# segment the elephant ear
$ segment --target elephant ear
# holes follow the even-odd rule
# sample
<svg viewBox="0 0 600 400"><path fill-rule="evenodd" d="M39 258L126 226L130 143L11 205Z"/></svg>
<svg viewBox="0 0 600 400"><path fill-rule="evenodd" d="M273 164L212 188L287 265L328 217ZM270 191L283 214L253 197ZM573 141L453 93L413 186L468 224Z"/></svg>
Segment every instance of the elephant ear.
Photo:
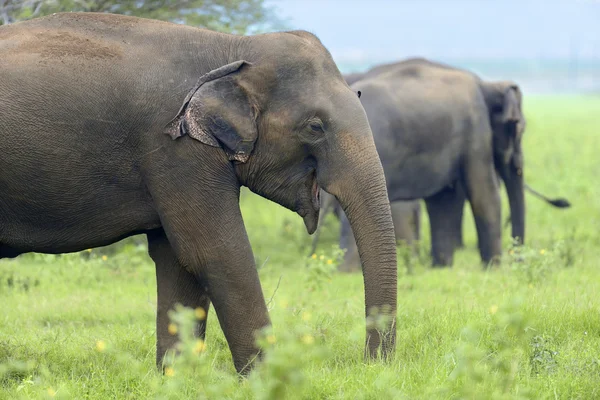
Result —
<svg viewBox="0 0 600 400"><path fill-rule="evenodd" d="M518 85L513 82L496 82L488 85L486 99L491 104L492 118L506 126L514 126L516 129L516 135L520 136L524 130L525 126L525 119L522 110L522 94Z"/></svg>
<svg viewBox="0 0 600 400"><path fill-rule="evenodd" d="M494 150L503 160L503 164L512 163L517 170L522 170L523 166L523 157L521 145L522 135L525 128L525 120L522 110L522 95L518 86L514 82L506 81L483 84L485 98L490 110L490 115L494 132Z"/></svg>
<svg viewBox="0 0 600 400"><path fill-rule="evenodd" d="M223 148L229 159L244 163L248 160L258 135L257 126L258 109L253 102L251 97L242 85L241 70L251 64L245 61L236 61L211 71L201 77L195 86L187 95L176 117L167 126L164 132L174 139L187 135L207 145Z"/></svg>
<svg viewBox="0 0 600 400"><path fill-rule="evenodd" d="M505 124L510 123L516 124L517 128L517 134L520 134L524 129L525 120L522 111L522 94L517 84L509 84L507 89L504 92L504 96L502 116L502 120Z"/></svg>

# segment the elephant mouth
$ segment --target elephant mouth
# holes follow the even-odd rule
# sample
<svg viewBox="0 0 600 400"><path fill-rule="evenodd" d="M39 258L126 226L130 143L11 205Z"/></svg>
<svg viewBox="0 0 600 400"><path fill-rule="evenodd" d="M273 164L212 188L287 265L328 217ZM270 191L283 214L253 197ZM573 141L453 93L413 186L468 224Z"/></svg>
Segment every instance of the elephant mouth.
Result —
<svg viewBox="0 0 600 400"><path fill-rule="evenodd" d="M316 175L313 175L312 195L311 198L313 206L316 210L320 210L320 190L319 186L317 182Z"/></svg>
<svg viewBox="0 0 600 400"><path fill-rule="evenodd" d="M320 188L317 182L316 175L316 171L313 171L310 175L307 184L307 188L309 192L310 204L308 207L301 207L298 213L302 216L308 233L313 234L316 230L318 224L318 220L320 207Z"/></svg>

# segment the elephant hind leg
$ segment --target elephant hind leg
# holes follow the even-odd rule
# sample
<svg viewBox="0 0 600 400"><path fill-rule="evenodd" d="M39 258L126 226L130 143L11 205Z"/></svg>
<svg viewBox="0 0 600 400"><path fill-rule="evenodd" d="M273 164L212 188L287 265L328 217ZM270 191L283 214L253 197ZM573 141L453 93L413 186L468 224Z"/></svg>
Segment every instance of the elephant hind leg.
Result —
<svg viewBox="0 0 600 400"><path fill-rule="evenodd" d="M500 196L496 173L490 156L488 160L475 159L467 163L466 172L465 186L467 197L470 203L475 221L478 237L478 242L481 258L485 265L496 264L499 260L501 256L501 211Z"/></svg>
<svg viewBox="0 0 600 400"><path fill-rule="evenodd" d="M464 206L467 199L466 193L464 188L464 184L459 179L454 186L454 190L456 198L453 201L452 206L453 208L449 211L452 216L452 222L455 227L455 237L454 235L455 243L455 250L464 248L463 231L463 226Z"/></svg>
<svg viewBox="0 0 600 400"><path fill-rule="evenodd" d="M415 215L415 208L414 201L401 201L397 202L394 202L390 204L395 233L396 243L401 242L409 246L412 246L413 242L418 239L417 234L417 228L418 222Z"/></svg>
<svg viewBox="0 0 600 400"><path fill-rule="evenodd" d="M413 224L415 240L418 242L421 240L421 205L420 201L416 201L414 205L413 214Z"/></svg>
<svg viewBox="0 0 600 400"><path fill-rule="evenodd" d="M426 206L429 217L431 236L431 251L433 267L450 266L453 264L453 255L460 232L461 228L460 220L462 217L462 210L464 203L464 198L455 188L447 188L440 192L432 196L425 199Z"/></svg>
<svg viewBox="0 0 600 400"><path fill-rule="evenodd" d="M194 335L204 341L207 323L207 318L210 302L206 288L196 277L185 269L178 261L162 229L148 233L148 243L149 253L156 265L157 293L157 319L156 323L157 347L156 359L157 367L162 368L163 360L167 352L175 351L175 347L178 341L178 336L173 331L169 332L170 321L168 313L178 304L197 310L197 316L201 317L203 313L205 318L199 318L195 327Z"/></svg>

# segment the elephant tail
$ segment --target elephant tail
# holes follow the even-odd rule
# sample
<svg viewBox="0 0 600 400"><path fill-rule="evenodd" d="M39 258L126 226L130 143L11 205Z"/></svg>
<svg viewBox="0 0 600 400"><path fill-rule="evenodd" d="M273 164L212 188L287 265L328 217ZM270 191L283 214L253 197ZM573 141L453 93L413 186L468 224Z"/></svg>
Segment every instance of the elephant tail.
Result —
<svg viewBox="0 0 600 400"><path fill-rule="evenodd" d="M551 199L540 193L535 190L527 184L525 184L525 189L529 192L553 206L559 208L567 208L571 207L571 203L565 198L561 198ZM509 225L511 221L510 214L505 222L505 229Z"/></svg>
<svg viewBox="0 0 600 400"><path fill-rule="evenodd" d="M551 199L538 192L529 186L530 185L525 184L525 189L531 193L535 196L541 199L542 199L551 205L558 208L568 208L571 206L570 202L566 199L565 198L561 198Z"/></svg>

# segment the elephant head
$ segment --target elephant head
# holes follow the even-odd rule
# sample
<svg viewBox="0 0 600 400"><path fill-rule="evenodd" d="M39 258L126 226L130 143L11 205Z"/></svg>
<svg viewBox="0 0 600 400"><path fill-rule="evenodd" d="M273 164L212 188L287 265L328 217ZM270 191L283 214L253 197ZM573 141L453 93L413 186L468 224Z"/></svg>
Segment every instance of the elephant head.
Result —
<svg viewBox="0 0 600 400"><path fill-rule="evenodd" d="M523 164L523 155L521 143L526 123L522 110L522 92L516 83L508 81L501 82L482 82L482 87L486 103L488 108L493 135L494 161L495 167L505 185L510 205L512 228L512 237L520 244L524 243L525 231L525 210Z"/></svg>
<svg viewBox="0 0 600 400"><path fill-rule="evenodd" d="M306 32L280 33L276 41L272 35L258 35L253 37L241 55L249 61L241 59L216 69L202 77L196 86L188 95L177 116L167 128L173 139L186 134L209 146L220 148L231 163L238 182L258 194L298 213L303 219L310 235L316 230L319 213L320 187L336 197L352 224L362 261L365 289L366 312L388 310L390 318L387 331L379 332L370 328L367 333L367 354L373 356L381 345L383 354L392 353L395 341L395 323L397 270L394 234L383 170L374 143L367 117L357 94L347 85L329 53L316 37Z"/></svg>

